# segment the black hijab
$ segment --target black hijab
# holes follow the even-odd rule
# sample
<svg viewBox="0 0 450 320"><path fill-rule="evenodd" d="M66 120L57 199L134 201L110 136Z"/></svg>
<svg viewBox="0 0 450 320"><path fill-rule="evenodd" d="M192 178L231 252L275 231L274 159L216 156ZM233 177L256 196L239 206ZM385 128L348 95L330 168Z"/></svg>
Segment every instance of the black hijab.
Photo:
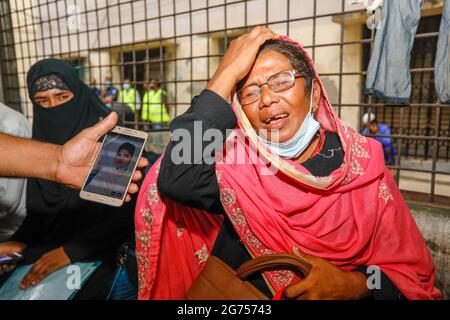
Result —
<svg viewBox="0 0 450 320"><path fill-rule="evenodd" d="M46 59L38 62L31 67L27 76L28 93L30 98L33 103L33 138L39 140L62 145L84 129L93 125L110 112L108 108L95 96L90 88L79 79L72 65L67 62L55 59ZM55 87L61 88L64 84L75 96L69 101L56 107L47 109L40 106L34 102L34 96L37 91L42 91ZM64 82L58 84L53 81L42 81L41 79L51 75L55 76Z"/></svg>
<svg viewBox="0 0 450 320"><path fill-rule="evenodd" d="M38 62L31 67L27 76L28 93L33 105L33 116L32 137L37 140L62 145L83 130L95 124L110 112L107 108L78 77L72 65L65 61L54 59L46 59ZM63 206L74 192L69 188L54 182L34 179L29 179L27 203L27 208L33 208L38 199L32 199L39 194L43 197L42 206L38 209L46 210L55 206ZM64 89L61 87L66 87L74 94L73 98L65 103L52 108L44 108L34 102L34 96L37 91L43 91L55 88Z"/></svg>
<svg viewBox="0 0 450 320"><path fill-rule="evenodd" d="M76 259L83 257L86 248L95 247L95 243L112 241L108 239L95 239L95 233L87 236L90 240L76 239L94 226L101 224L115 214L121 214L122 210L126 211L131 221L119 222L125 225L132 222L132 207L128 204L119 209L83 200L79 197L79 192L57 183L38 179L28 179L27 192L27 216L23 224L12 238L17 241L32 245L56 247L75 241L71 246L64 247L70 258ZM93 125L108 114L109 110L78 77L73 67L67 62L54 59L47 59L38 62L31 67L28 73L27 80L29 96L33 104L34 115L32 135L34 139L56 144L63 144L84 129ZM68 89L75 95L70 101L55 107L46 109L34 102L34 96L37 91L45 91L53 88ZM110 229L116 226L104 226Z"/></svg>

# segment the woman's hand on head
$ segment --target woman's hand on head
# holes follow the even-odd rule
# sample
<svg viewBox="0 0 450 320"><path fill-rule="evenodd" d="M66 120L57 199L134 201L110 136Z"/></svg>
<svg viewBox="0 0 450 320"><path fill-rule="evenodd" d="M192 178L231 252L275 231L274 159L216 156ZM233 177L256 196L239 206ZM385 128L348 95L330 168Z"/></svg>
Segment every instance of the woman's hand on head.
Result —
<svg viewBox="0 0 450 320"><path fill-rule="evenodd" d="M256 58L259 48L265 41L278 38L279 36L270 29L263 26L257 26L247 33L232 41L212 79L209 82L206 88L215 92L227 101L236 84L248 74Z"/></svg>
<svg viewBox="0 0 450 320"><path fill-rule="evenodd" d="M20 289L25 290L31 286L35 286L36 285L48 276L54 272L72 263L62 247L60 247L51 251L50 251L43 255L40 259L35 262L29 272L25 275L20 284Z"/></svg>
<svg viewBox="0 0 450 320"><path fill-rule="evenodd" d="M369 294L366 277L360 272L345 271L321 258L303 253L298 248L294 247L293 253L309 262L312 266L311 270L307 277L285 288L283 294L285 299L312 300L350 300L361 299L365 297Z"/></svg>

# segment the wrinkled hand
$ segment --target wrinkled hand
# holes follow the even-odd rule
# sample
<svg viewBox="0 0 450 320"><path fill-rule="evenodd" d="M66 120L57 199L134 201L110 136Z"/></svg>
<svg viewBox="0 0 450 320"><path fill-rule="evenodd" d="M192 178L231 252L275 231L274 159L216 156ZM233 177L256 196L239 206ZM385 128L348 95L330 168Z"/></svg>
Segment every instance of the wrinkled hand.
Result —
<svg viewBox="0 0 450 320"><path fill-rule="evenodd" d="M0 255L6 255L14 253L21 253L25 247L25 245L21 243L13 241L10 241L6 242L0 243ZM4 265L0 268L3 273L7 273L10 272L15 269L16 265Z"/></svg>
<svg viewBox="0 0 450 320"><path fill-rule="evenodd" d="M34 286L44 279L52 273L70 264L71 262L69 258L64 251L62 247L60 247L45 254L37 261L34 264L30 270L21 281L20 288L23 290L25 290L31 286Z"/></svg>
<svg viewBox="0 0 450 320"><path fill-rule="evenodd" d="M369 294L366 278L362 273L343 270L324 259L303 253L298 248L294 247L293 252L296 255L304 259L312 265L311 271L307 277L285 288L283 295L287 299L310 300L346 300L359 299L363 298Z"/></svg>
<svg viewBox="0 0 450 320"><path fill-rule="evenodd" d="M73 188L80 189L84 182L102 144L98 140L104 135L114 128L118 119L117 113L113 112L104 119L92 127L85 129L61 147L59 148L57 166L55 172L55 181L66 185ZM131 195L138 192L137 184L131 183L125 201L127 202L131 200ZM142 169L148 165L148 161L144 158L140 158L138 165L138 169ZM137 169L133 176L133 183L139 180L143 177L140 171Z"/></svg>
<svg viewBox="0 0 450 320"><path fill-rule="evenodd" d="M223 58L219 66L211 80L207 85L207 89L214 91L226 100L227 100L232 90L236 84L248 74L256 58L260 46L266 41L272 39L277 39L279 36L270 29L264 26L256 26L249 32L232 41Z"/></svg>

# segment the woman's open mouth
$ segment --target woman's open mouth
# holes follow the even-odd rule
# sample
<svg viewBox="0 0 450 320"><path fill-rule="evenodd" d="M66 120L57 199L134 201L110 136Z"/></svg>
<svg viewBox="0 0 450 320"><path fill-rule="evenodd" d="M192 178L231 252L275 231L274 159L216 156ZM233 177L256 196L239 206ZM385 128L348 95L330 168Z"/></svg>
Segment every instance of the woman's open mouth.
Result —
<svg viewBox="0 0 450 320"><path fill-rule="evenodd" d="M280 129L287 123L287 119L289 115L290 114L284 113L272 117L263 122L265 124L267 129L270 130Z"/></svg>

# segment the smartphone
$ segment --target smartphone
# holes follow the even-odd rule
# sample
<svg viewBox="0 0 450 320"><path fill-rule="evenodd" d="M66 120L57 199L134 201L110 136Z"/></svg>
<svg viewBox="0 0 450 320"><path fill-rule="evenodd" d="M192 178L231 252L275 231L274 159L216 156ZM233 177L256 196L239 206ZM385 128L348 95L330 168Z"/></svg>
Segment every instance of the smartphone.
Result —
<svg viewBox="0 0 450 320"><path fill-rule="evenodd" d="M24 259L21 253L11 253L11 254L5 255L0 255L0 264L1 266L6 265L14 265Z"/></svg>
<svg viewBox="0 0 450 320"><path fill-rule="evenodd" d="M83 199L117 207L122 206L129 186L131 182L133 174L137 167L138 161L141 156L148 137L146 132L131 129L123 127L117 126L104 137L100 150L92 167L80 192L80 197Z"/></svg>

